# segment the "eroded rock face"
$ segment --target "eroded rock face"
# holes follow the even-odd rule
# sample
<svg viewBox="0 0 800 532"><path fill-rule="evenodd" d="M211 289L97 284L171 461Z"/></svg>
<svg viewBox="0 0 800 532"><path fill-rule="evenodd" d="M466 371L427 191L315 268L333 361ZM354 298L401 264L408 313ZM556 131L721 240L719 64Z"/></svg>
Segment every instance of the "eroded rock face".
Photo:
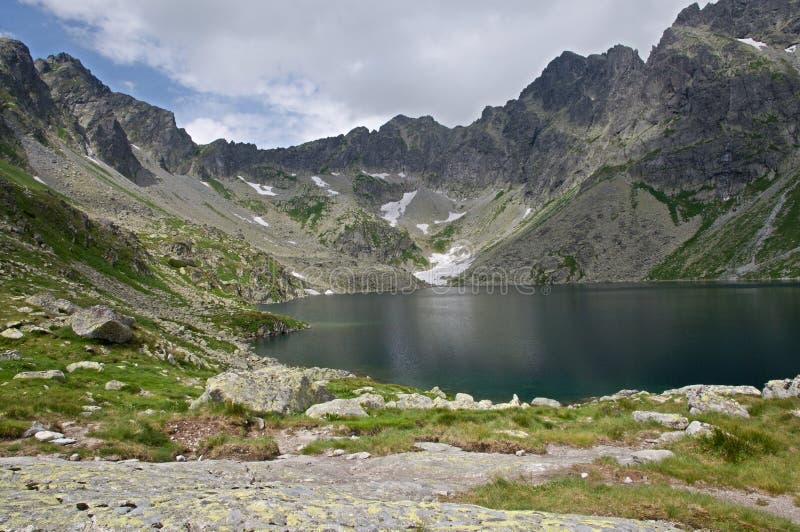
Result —
<svg viewBox="0 0 800 532"><path fill-rule="evenodd" d="M226 372L211 378L206 382L205 399L220 402L230 401L260 413L278 413L303 412L313 405L326 402L334 398L328 390L314 382L300 370L276 366L254 371L235 370Z"/></svg>
<svg viewBox="0 0 800 532"><path fill-rule="evenodd" d="M702 393L688 396L688 405L690 409L692 415L714 412L745 418L750 418L749 413L741 404L734 400L726 397L711 393Z"/></svg>
<svg viewBox="0 0 800 532"><path fill-rule="evenodd" d="M135 322L134 318L122 314L107 306L98 305L87 309L83 309L73 314L71 326L74 332L83 338L103 340L115 343L126 343L132 336L131 325Z"/></svg>
<svg viewBox="0 0 800 532"><path fill-rule="evenodd" d="M763 390L763 399L777 399L795 397L800 396L800 375L792 379L772 380L767 382Z"/></svg>

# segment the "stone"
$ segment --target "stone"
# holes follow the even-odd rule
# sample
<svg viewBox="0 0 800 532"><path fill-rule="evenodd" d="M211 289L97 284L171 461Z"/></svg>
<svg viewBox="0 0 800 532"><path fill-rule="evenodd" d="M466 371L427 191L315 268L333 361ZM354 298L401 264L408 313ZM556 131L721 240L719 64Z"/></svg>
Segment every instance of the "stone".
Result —
<svg viewBox="0 0 800 532"><path fill-rule="evenodd" d="M470 395L465 393L457 393L454 400L457 402L462 402L471 403L475 402L473 396Z"/></svg>
<svg viewBox="0 0 800 532"><path fill-rule="evenodd" d="M304 375L309 378L311 382L328 381L354 377L355 375L349 371L338 369L313 367L301 370Z"/></svg>
<svg viewBox="0 0 800 532"><path fill-rule="evenodd" d="M695 420L693 420L686 429L685 432L688 436L703 436L712 434L714 429L712 425Z"/></svg>
<svg viewBox="0 0 800 532"><path fill-rule="evenodd" d="M374 391L374 387L370 386L364 386L366 387L359 388L353 391L354 394L359 395L367 393L372 392Z"/></svg>
<svg viewBox="0 0 800 532"><path fill-rule="evenodd" d="M766 383L762 393L763 399L779 399L795 397L800 397L800 375L792 379L772 380Z"/></svg>
<svg viewBox="0 0 800 532"><path fill-rule="evenodd" d="M74 453L69 457L69 461L74 462L76 462L81 461L81 457L80 454L76 453Z"/></svg>
<svg viewBox="0 0 800 532"><path fill-rule="evenodd" d="M22 332L14 328L9 328L11 329L6 329L0 332L0 336L1 336L7 339L14 339L12 340L21 339L24 335Z"/></svg>
<svg viewBox="0 0 800 532"><path fill-rule="evenodd" d="M397 394L396 408L401 409L433 409L433 400L425 395L415 393L413 394Z"/></svg>
<svg viewBox="0 0 800 532"><path fill-rule="evenodd" d="M16 350L8 350L0 353L0 360L18 360L22 358L22 354Z"/></svg>
<svg viewBox="0 0 800 532"><path fill-rule="evenodd" d="M685 431L680 430L678 431L674 431L662 433L656 441L656 443L671 443L683 439L688 435Z"/></svg>
<svg viewBox="0 0 800 532"><path fill-rule="evenodd" d="M175 457L175 461L178 462L186 462L187 460L188 459L184 456L182 455L178 455Z"/></svg>
<svg viewBox="0 0 800 532"><path fill-rule="evenodd" d="M105 385L105 390L112 391L119 391L123 389L127 384L121 381L115 380L109 380Z"/></svg>
<svg viewBox="0 0 800 532"><path fill-rule="evenodd" d="M526 452L523 450L517 450L515 453L516 456L521 457L526 455Z"/></svg>
<svg viewBox="0 0 800 532"><path fill-rule="evenodd" d="M327 389L313 382L303 371L279 366L252 371L242 370L231 370L207 379L204 396L198 399L198 403L203 401L228 402L242 405L259 414L276 413L304 412L313 405L335 399Z"/></svg>
<svg viewBox="0 0 800 532"><path fill-rule="evenodd" d="M46 431L48 429L40 422L34 421L28 429L23 433L22 438L28 438L33 437L37 433L42 431Z"/></svg>
<svg viewBox="0 0 800 532"><path fill-rule="evenodd" d="M337 457L342 456L346 454L346 451L343 449L338 449L338 448L331 451L330 456L335 457Z"/></svg>
<svg viewBox="0 0 800 532"><path fill-rule="evenodd" d="M45 442L65 437L63 433L52 431L46 430L42 430L44 431L39 431L34 434L34 438L38 441Z"/></svg>
<svg viewBox="0 0 800 532"><path fill-rule="evenodd" d="M29 297L26 299L26 303L40 308L50 314L58 315L59 314L73 314L82 308L81 307L65 299L59 299L47 292L43 292Z"/></svg>
<svg viewBox="0 0 800 532"><path fill-rule="evenodd" d="M135 322L134 318L122 314L107 306L98 305L85 309L81 309L72 315L71 325L74 332L84 338L102 340L119 344L128 342L132 336L131 326Z"/></svg>
<svg viewBox="0 0 800 532"><path fill-rule="evenodd" d="M103 410L101 406L93 405L84 405L86 406L82 406L82 411L91 413Z"/></svg>
<svg viewBox="0 0 800 532"><path fill-rule="evenodd" d="M589 476L588 472L582 472L580 475L581 478L584 479L588 478Z"/></svg>
<svg viewBox="0 0 800 532"><path fill-rule="evenodd" d="M689 420L685 417L678 414L653 412L649 411L633 411L633 419L640 423L655 422L672 429L683 430L689 425Z"/></svg>
<svg viewBox="0 0 800 532"><path fill-rule="evenodd" d="M434 386L428 393L429 393L439 398L446 399L446 395L438 386Z"/></svg>
<svg viewBox="0 0 800 532"><path fill-rule="evenodd" d="M67 365L66 369L69 374L77 370L82 369L88 370L103 371L104 367L104 364L94 361L79 361L81 362L72 363Z"/></svg>
<svg viewBox="0 0 800 532"><path fill-rule="evenodd" d="M559 401L552 399L540 397L536 397L530 402L531 406L540 406L557 408L563 406Z"/></svg>
<svg viewBox="0 0 800 532"><path fill-rule="evenodd" d="M711 393L701 393L687 396L690 414L695 415L711 412L716 412L728 415L746 418L750 417L748 411L739 403L735 400L730 398Z"/></svg>
<svg viewBox="0 0 800 532"><path fill-rule="evenodd" d="M64 446L73 444L77 442L77 440L73 438L68 438L62 437L60 438L56 438L49 441L49 443L61 446Z"/></svg>
<svg viewBox="0 0 800 532"><path fill-rule="evenodd" d="M379 395L370 393L366 393L354 399L358 404L364 408L375 409L381 409L385 407L385 401L383 397Z"/></svg>
<svg viewBox="0 0 800 532"><path fill-rule="evenodd" d="M668 450L641 450L631 453L631 458L634 463L638 463L640 464L652 462L659 462L665 459L673 457L674 453Z"/></svg>
<svg viewBox="0 0 800 532"><path fill-rule="evenodd" d="M345 459L350 460L360 460L367 459L371 457L371 454L367 452L360 452L351 454L345 456Z"/></svg>
<svg viewBox="0 0 800 532"><path fill-rule="evenodd" d="M527 432L519 430L497 430L496 433L498 434L505 435L517 438L526 438L530 435Z"/></svg>
<svg viewBox="0 0 800 532"><path fill-rule="evenodd" d="M65 381L65 376L63 372L59 370L46 370L44 371L38 371L22 372L15 375L13 379L24 380L40 379L47 380L58 380Z"/></svg>
<svg viewBox="0 0 800 532"><path fill-rule="evenodd" d="M663 391L662 396L677 395L692 395L700 393L711 393L726 396L740 395L761 396L762 394L758 389L752 386L739 386L717 385L691 385L680 388Z"/></svg>
<svg viewBox="0 0 800 532"><path fill-rule="evenodd" d="M361 405L357 401L357 399L335 399L330 401L313 405L304 412L308 417L317 418L323 418L327 416L352 417L364 417L368 415Z"/></svg>

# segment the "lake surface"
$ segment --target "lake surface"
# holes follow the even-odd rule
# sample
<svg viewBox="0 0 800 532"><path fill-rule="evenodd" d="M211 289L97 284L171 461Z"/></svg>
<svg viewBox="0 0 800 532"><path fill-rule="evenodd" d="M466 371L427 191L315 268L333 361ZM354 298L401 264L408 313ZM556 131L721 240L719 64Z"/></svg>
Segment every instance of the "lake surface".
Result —
<svg viewBox="0 0 800 532"><path fill-rule="evenodd" d="M409 295L376 294L321 296L262 307L270 311L288 314L311 323L312 329L257 342L257 352L289 364L343 368L381 380L428 388L437 385L449 392L468 392L478 399L507 400L516 392L523 401L539 395L568 401L612 393L625 387L653 391L690 384L751 384L760 388L767 379L792 377L800 373L800 285L657 285L555 286L549 295L461 293L456 289L423 290Z"/></svg>

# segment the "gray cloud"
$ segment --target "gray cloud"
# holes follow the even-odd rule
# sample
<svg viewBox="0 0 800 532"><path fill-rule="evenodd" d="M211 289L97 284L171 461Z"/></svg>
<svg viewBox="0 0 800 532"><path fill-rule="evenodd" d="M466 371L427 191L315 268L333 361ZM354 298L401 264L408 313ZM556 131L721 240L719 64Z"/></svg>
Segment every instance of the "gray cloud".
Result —
<svg viewBox="0 0 800 532"><path fill-rule="evenodd" d="M584 54L601 52L618 43L630 45L646 55L688 0L507 0L499 3L474 0L441 0L433 2L392 2L360 0L269 2L241 0L23 0L46 9L74 27L96 51L119 63L143 62L159 70L182 85L202 94L202 103L179 110L179 117L200 142L219 134L268 146L341 133L361 124L374 128L398 113L414 116L429 114L447 125L466 124L476 119L485 105L498 105L517 95L553 57L566 49Z"/></svg>

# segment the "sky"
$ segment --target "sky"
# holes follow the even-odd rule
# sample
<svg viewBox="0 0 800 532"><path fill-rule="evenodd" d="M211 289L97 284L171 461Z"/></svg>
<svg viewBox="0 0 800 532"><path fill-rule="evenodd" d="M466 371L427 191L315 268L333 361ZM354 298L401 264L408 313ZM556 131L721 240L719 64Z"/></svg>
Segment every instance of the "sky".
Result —
<svg viewBox="0 0 800 532"><path fill-rule="evenodd" d="M644 59L689 0L505 0L497 3L480 0L283 0L0 0L0 35L26 42L35 58L66 51L78 59L112 89L173 111L177 121L200 144L220 138L257 144L261 148L288 146L327 136L335 136L362 125L375 129L399 113L412 117L430 115L447 126L466 125L476 120L486 105L501 105L518 95L564 49L585 55L603 52L619 42L637 49Z"/></svg>

